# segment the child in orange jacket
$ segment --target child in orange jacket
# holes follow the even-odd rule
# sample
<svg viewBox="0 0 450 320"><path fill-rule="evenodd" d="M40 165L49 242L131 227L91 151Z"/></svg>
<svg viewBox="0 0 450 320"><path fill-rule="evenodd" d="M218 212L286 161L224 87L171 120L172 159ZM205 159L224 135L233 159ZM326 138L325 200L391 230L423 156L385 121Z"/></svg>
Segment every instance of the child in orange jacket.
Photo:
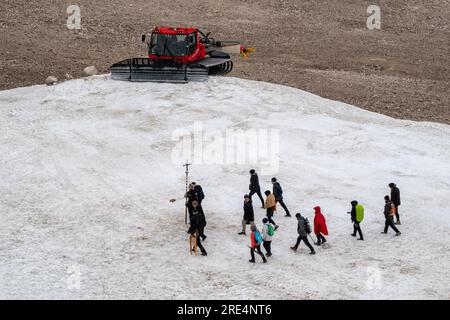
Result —
<svg viewBox="0 0 450 320"><path fill-rule="evenodd" d="M265 204L267 219L268 217L268 221L274 225L276 230L278 227L278 226L272 218L274 213L276 210L276 200L274 195L268 190L265 191L266 199Z"/></svg>

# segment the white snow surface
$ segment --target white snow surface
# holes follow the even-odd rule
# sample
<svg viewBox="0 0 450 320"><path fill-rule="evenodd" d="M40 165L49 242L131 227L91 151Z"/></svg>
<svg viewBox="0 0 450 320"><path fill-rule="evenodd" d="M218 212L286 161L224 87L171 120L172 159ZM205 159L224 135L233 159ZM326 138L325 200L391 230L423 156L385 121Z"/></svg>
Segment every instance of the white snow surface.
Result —
<svg viewBox="0 0 450 320"><path fill-rule="evenodd" d="M96 76L50 86L33 86L0 92L0 299L51 299L420 299L449 299L450 153L450 126L442 124L397 120L289 87L228 77L212 78L204 83L174 84L117 82L106 76ZM285 202L293 214L300 211L313 222L313 206L320 205L328 223L330 249L318 248L314 257L302 243L296 253L289 250L297 238L295 217L286 219L280 206L273 218L280 226L272 245L274 254L266 265L257 257L256 264L249 264L248 237L239 236L242 214L242 197L248 190L250 165L192 165L191 178L203 186L206 196L203 206L207 217L206 240L207 257L189 255L184 219L184 168L171 160L171 152L177 142L172 140L173 130L192 127L193 121L201 121L204 128L280 129L280 171L276 174L284 190ZM401 190L402 236L380 234L384 226L383 207L388 182L396 182ZM365 219L362 224L365 242L351 238L350 201L355 199L365 206ZM265 213L254 196L255 217L259 228ZM259 175L262 190L270 188L270 175ZM170 204L171 197L180 199Z"/></svg>

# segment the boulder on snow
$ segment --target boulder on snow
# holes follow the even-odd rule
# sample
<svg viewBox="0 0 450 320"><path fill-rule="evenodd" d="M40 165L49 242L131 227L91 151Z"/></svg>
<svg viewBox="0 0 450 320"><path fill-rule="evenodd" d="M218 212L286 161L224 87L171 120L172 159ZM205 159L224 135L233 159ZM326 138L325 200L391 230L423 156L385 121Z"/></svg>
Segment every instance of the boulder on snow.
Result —
<svg viewBox="0 0 450 320"><path fill-rule="evenodd" d="M54 76L48 76L45 82L46 82L47 85L53 85L58 82L58 79Z"/></svg>
<svg viewBox="0 0 450 320"><path fill-rule="evenodd" d="M88 67L87 67L83 70L86 75L88 76L92 76L98 74L98 71L95 66L90 66Z"/></svg>

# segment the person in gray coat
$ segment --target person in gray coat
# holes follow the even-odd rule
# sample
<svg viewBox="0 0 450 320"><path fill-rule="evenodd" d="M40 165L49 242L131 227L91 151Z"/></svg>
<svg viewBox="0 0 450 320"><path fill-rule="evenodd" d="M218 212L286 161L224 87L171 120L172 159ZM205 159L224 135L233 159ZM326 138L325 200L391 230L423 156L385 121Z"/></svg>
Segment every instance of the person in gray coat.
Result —
<svg viewBox="0 0 450 320"><path fill-rule="evenodd" d="M300 213L296 213L296 217L298 221L297 231L299 235L296 244L290 248L294 251L296 251L301 241L303 240L306 246L311 250L310 254L315 254L315 250L309 242L307 236L311 231L311 228L307 219L303 217Z"/></svg>

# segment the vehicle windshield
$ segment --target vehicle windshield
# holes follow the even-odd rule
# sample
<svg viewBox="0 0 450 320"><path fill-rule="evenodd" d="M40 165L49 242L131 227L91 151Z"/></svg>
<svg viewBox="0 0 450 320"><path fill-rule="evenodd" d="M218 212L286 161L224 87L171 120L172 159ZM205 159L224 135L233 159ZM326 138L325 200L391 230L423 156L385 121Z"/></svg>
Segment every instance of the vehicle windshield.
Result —
<svg viewBox="0 0 450 320"><path fill-rule="evenodd" d="M151 37L151 40L149 48L149 53L152 54L164 56L185 56L191 54L193 48L195 48L195 34L193 33L188 35L184 34L158 34L154 33Z"/></svg>

